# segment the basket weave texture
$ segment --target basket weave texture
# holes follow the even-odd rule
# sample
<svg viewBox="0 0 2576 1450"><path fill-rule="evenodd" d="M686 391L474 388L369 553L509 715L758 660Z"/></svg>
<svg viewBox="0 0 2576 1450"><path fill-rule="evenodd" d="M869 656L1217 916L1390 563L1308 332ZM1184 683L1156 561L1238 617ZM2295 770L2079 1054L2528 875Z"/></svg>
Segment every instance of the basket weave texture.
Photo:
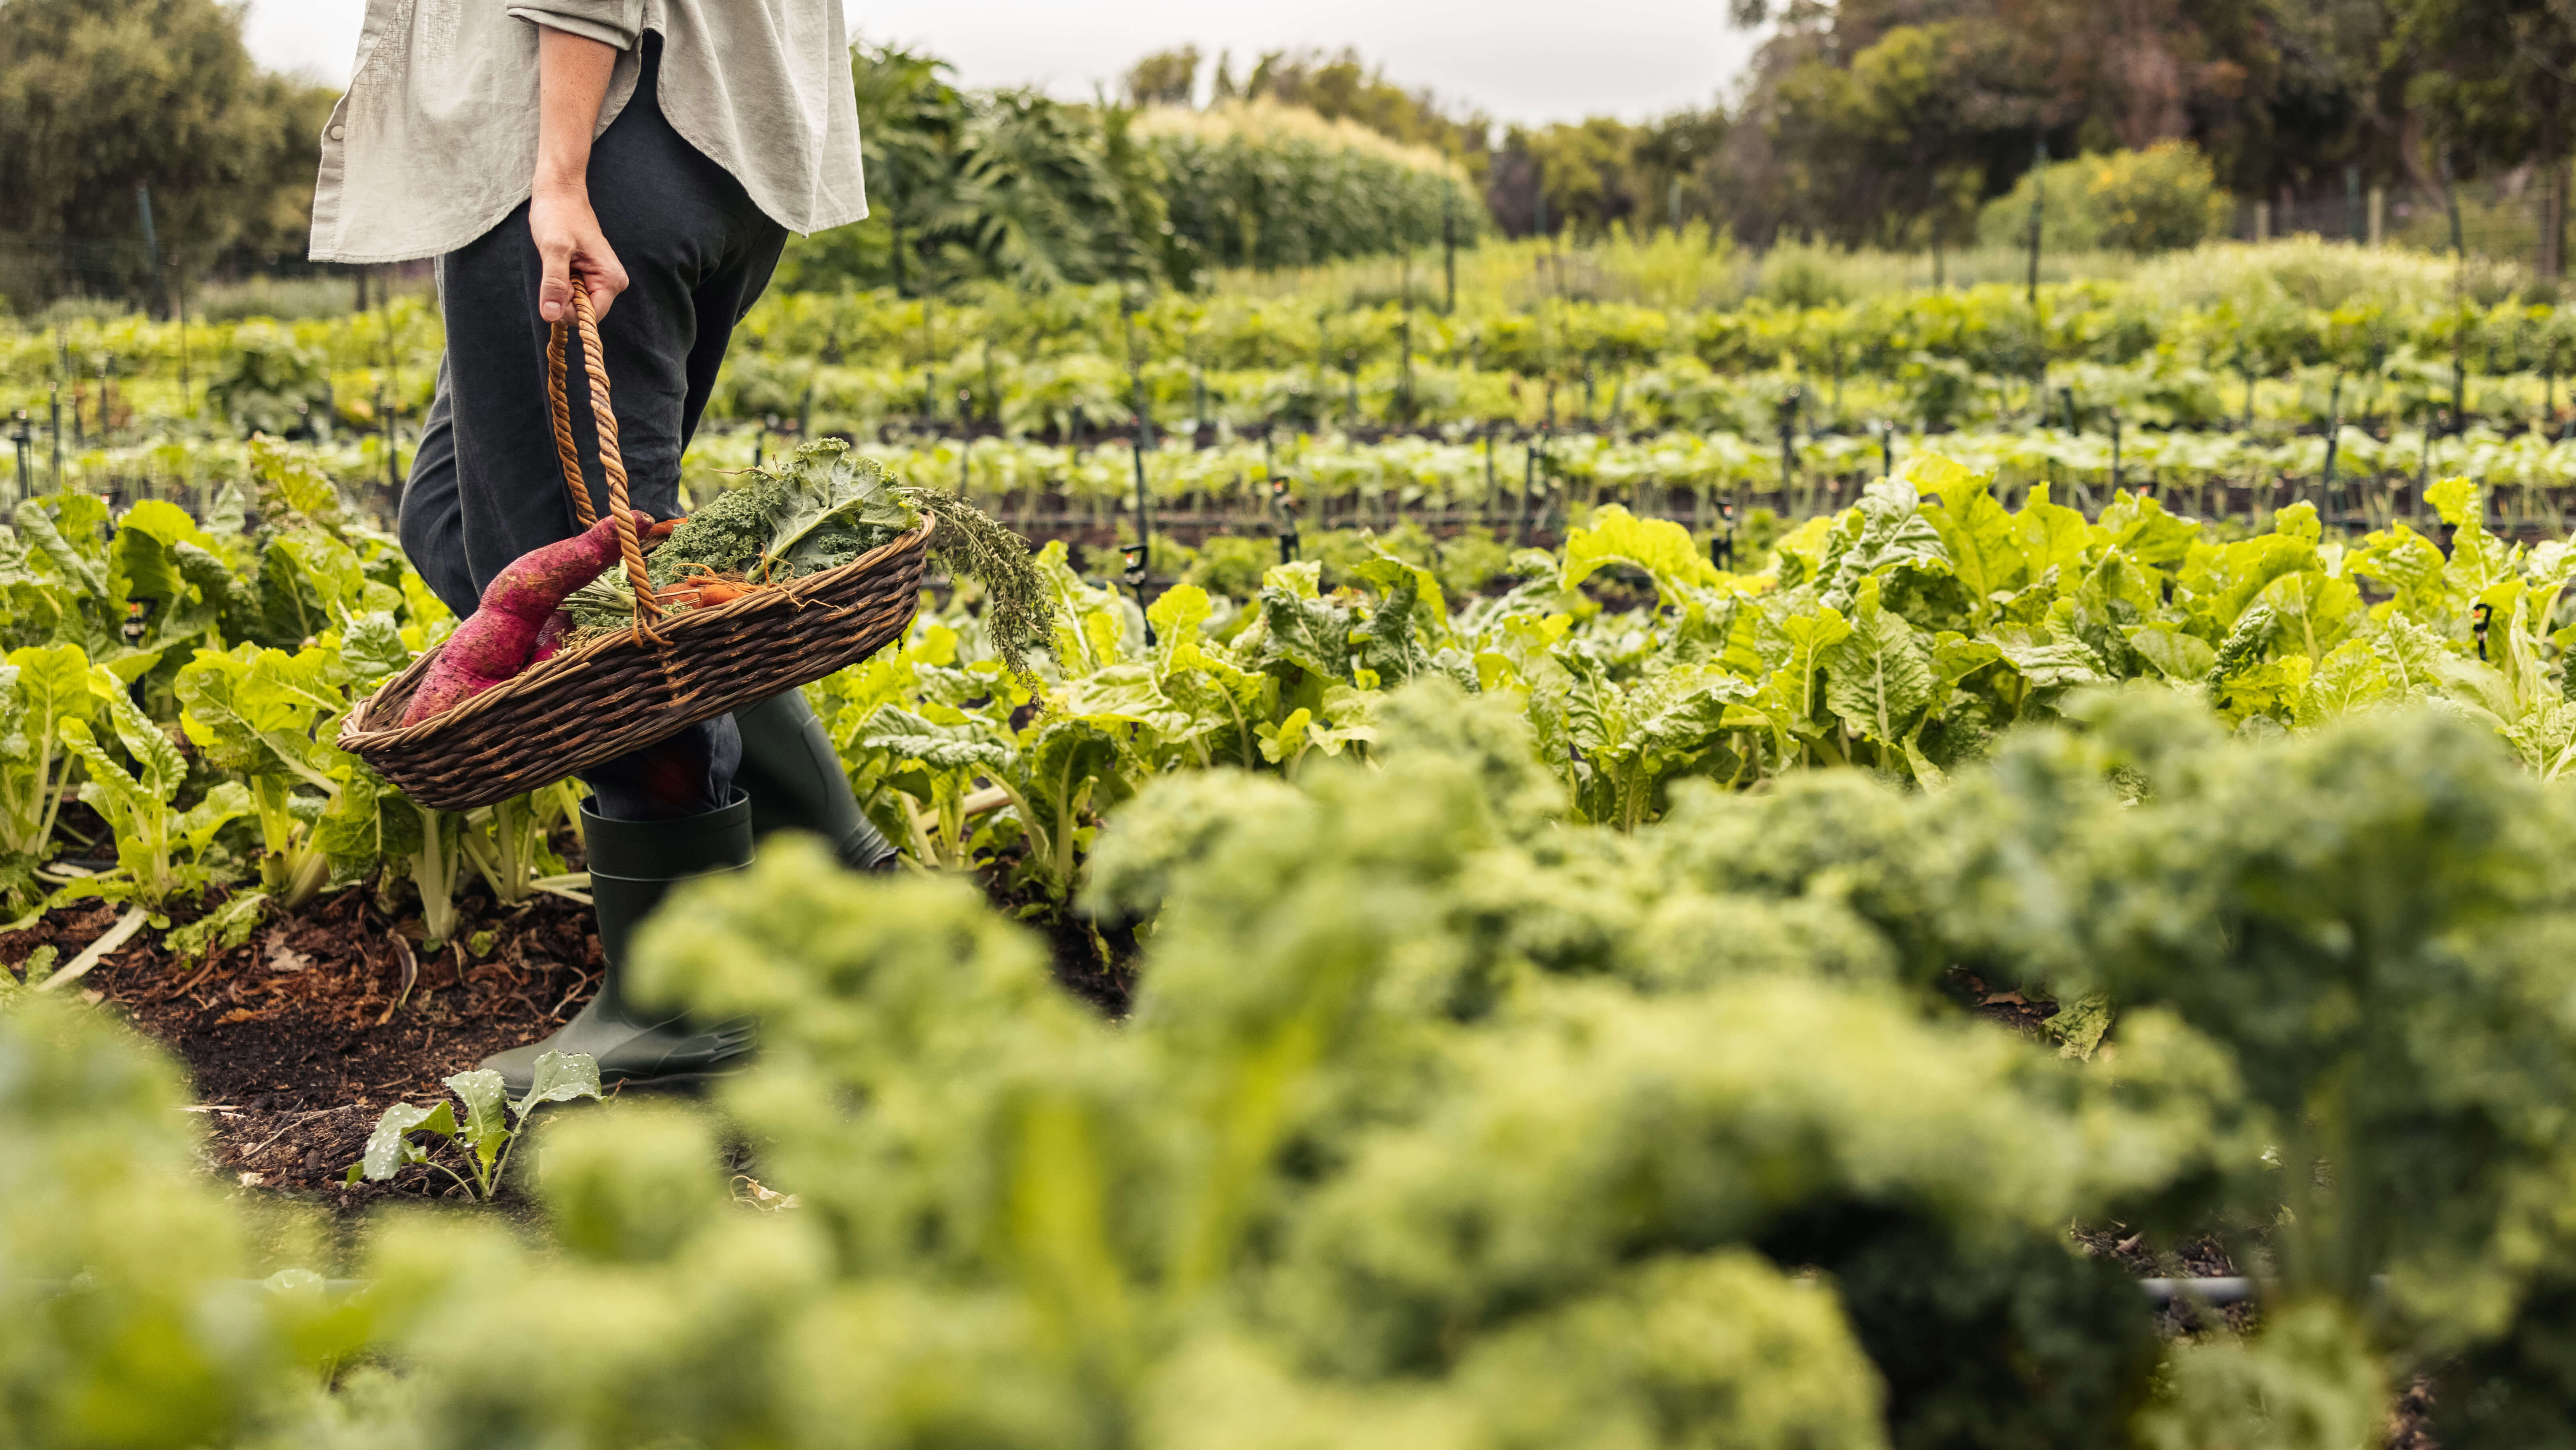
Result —
<svg viewBox="0 0 2576 1450"><path fill-rule="evenodd" d="M664 740L698 723L829 675L903 637L916 612L935 520L925 512L921 527L844 565L750 592L722 605L667 614L656 607L627 505L627 490L588 291L575 277L573 326L557 323L549 380L558 448L574 513L586 527L596 516L575 455L565 395L569 349L576 332L583 349L603 469L629 575L640 600L635 629L579 644L425 721L398 726L404 707L446 647L434 646L349 713L337 739L421 805L455 812L495 803Z"/></svg>
<svg viewBox="0 0 2576 1450"><path fill-rule="evenodd" d="M340 729L339 746L363 758L416 802L437 809L461 812L558 781L591 766L669 738L689 726L824 677L904 637L917 608L932 521L857 560L716 606L664 616L660 644L627 632L585 642L430 719L403 728L391 725L444 647L430 649L351 712Z"/></svg>

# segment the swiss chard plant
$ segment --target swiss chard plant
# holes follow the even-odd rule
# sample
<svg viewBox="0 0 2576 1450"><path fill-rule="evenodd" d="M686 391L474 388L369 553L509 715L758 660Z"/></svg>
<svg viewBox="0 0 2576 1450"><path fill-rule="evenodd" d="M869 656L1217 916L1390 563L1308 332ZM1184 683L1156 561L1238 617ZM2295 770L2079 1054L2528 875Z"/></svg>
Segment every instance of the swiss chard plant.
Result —
<svg viewBox="0 0 2576 1450"><path fill-rule="evenodd" d="M246 644L230 652L202 651L178 673L176 685L186 735L216 765L246 782L264 846L260 866L263 888L286 910L296 909L315 896L332 878L334 861L320 829L321 821L340 807L355 762L330 744L330 734L347 710L347 675L335 650L312 648L293 653ZM375 860L370 856L346 862L361 871Z"/></svg>
<svg viewBox="0 0 2576 1450"><path fill-rule="evenodd" d="M566 781L467 812L457 836L460 849L486 883L496 903L509 908L524 904L543 883L566 875L564 864L549 844L552 833L577 810L577 788Z"/></svg>
<svg viewBox="0 0 2576 1450"><path fill-rule="evenodd" d="M117 647L120 619L111 608L105 547L108 518L104 502L84 494L69 492L22 500L12 513L13 530L0 551L0 588L8 595L7 638L11 644L77 644L95 659Z"/></svg>
<svg viewBox="0 0 2576 1450"><path fill-rule="evenodd" d="M56 721L57 737L64 748L83 765L87 777L78 796L108 823L116 842L117 870L79 882L79 893L128 900L157 909L176 895L197 893L221 879L215 838L225 825L254 811L250 791L238 781L220 781L184 810L177 804L188 775L187 762L168 734L131 701L125 682L103 668L92 668L90 685L129 764L112 757L86 717L67 714Z"/></svg>
<svg viewBox="0 0 2576 1450"><path fill-rule="evenodd" d="M74 791L74 757L64 748L58 726L67 719L93 720L98 705L90 689L90 665L78 645L24 647L10 652L0 664L0 908L21 909L42 893L36 874L53 853L62 801Z"/></svg>

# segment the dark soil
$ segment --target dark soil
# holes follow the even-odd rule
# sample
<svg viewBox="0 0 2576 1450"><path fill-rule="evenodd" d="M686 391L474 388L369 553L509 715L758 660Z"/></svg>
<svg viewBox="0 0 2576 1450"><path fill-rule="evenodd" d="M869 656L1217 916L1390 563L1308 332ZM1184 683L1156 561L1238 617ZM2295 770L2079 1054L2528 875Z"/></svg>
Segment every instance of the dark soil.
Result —
<svg viewBox="0 0 2576 1450"><path fill-rule="evenodd" d="M161 948L158 933L142 932L78 983L80 997L115 1013L177 1053L192 1076L211 1170L240 1183L357 1212L385 1199L452 1196L462 1192L448 1176L422 1164L405 1168L388 1184L342 1182L384 1109L396 1102L432 1103L448 1095L440 1080L502 1050L541 1039L570 1018L597 988L603 956L588 907L545 894L515 908L499 909L477 889L461 899L456 941L435 954L419 950L426 931L417 916L388 917L363 886L318 900L291 919L263 924L245 944L191 967ZM1139 948L1130 926L1094 926L996 870L984 878L993 904L1048 939L1060 984L1113 1019L1125 1016ZM119 919L120 905L88 904L50 912L29 930L0 934L0 968L21 972L30 954L49 944L66 963Z"/></svg>
<svg viewBox="0 0 2576 1450"><path fill-rule="evenodd" d="M1992 987L1975 973L1953 966L1945 976L1944 985L1950 996L1973 1015L2004 1027L2034 1041L2052 1040L2046 1024L2059 1013L2059 1004L2044 997L2027 997L2017 989Z"/></svg>
<svg viewBox="0 0 2576 1450"><path fill-rule="evenodd" d="M1136 980L1140 947L1131 924L1093 921L1061 906L1036 888L1012 885L1005 871L988 871L982 879L988 899L997 910L1045 937L1051 950L1053 972L1058 984L1114 1021L1126 1018Z"/></svg>
<svg viewBox="0 0 2576 1450"><path fill-rule="evenodd" d="M293 919L263 926L244 944L191 969L176 961L146 932L83 980L83 998L109 1008L177 1053L195 1080L197 1103L189 1109L207 1117L209 1166L244 1185L322 1197L340 1209L359 1209L388 1197L429 1197L456 1191L453 1181L423 1165L405 1169L389 1184L341 1184L383 1108L400 1101L432 1102L446 1093L439 1081L500 1050L543 1037L571 1015L596 986L601 951L586 907L548 895L505 911L478 895L464 899L458 944L424 955L419 919L388 920L362 888L319 901ZM0 962L15 967L48 942L67 960L114 922L120 908L102 905L56 910L29 931L0 935Z"/></svg>

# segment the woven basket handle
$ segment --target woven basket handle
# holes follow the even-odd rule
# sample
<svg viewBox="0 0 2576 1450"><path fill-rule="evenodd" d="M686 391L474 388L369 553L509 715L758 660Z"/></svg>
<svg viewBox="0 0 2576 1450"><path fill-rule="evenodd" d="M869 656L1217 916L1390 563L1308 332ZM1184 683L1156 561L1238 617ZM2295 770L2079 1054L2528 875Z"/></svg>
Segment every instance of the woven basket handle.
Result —
<svg viewBox="0 0 2576 1450"><path fill-rule="evenodd" d="M567 389L570 351L577 330L587 380L599 454L626 573L635 595L635 629L639 638L664 642L654 625L663 614L649 577L629 506L628 478L622 457L593 305L578 262L573 263L571 322L555 321L548 351L548 387L556 447L573 512L584 531L598 521L583 475L571 426Z"/></svg>

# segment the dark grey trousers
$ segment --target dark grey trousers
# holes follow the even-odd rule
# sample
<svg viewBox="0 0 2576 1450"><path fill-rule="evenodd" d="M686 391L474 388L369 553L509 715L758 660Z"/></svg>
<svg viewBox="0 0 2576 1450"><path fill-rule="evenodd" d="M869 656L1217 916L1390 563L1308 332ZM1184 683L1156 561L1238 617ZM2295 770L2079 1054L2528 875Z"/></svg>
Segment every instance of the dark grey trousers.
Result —
<svg viewBox="0 0 2576 1450"><path fill-rule="evenodd" d="M606 238L631 278L599 329L633 507L659 518L676 515L681 456L701 416L735 326L766 285L787 235L753 203L736 179L674 132L660 111L656 83L659 37L647 35L643 70L632 99L594 145L588 171L589 196ZM555 448L546 383L550 329L536 311L542 270L523 203L484 235L435 263L448 350L400 509L399 538L415 569L460 618L473 611L488 581L524 553L577 532ZM647 820L694 814L729 803L740 745L728 716L584 774L605 817ZM587 391L577 358L571 372L570 413L595 508L608 507Z"/></svg>

